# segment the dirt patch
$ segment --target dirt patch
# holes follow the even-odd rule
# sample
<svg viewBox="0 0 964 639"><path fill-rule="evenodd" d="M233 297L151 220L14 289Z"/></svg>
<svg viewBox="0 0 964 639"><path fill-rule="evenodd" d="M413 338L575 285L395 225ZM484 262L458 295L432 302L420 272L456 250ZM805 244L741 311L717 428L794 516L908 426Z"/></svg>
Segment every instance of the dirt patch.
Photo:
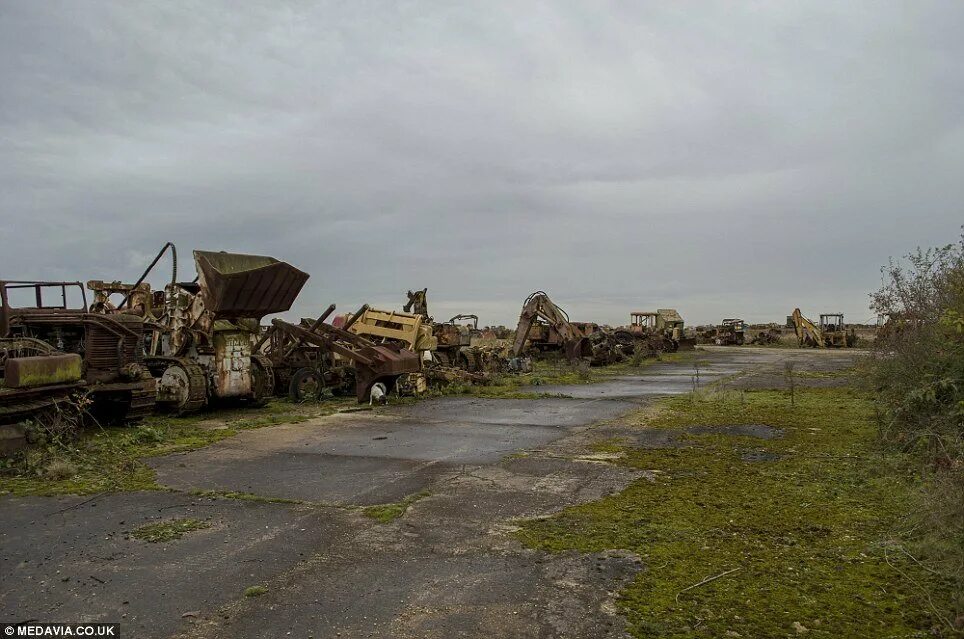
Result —
<svg viewBox="0 0 964 639"><path fill-rule="evenodd" d="M784 433L782 429L763 424L745 424L743 425L702 425L689 427L685 429L686 433L692 435L717 435L721 434L729 436L746 437L751 437L768 440L774 439L782 437Z"/></svg>

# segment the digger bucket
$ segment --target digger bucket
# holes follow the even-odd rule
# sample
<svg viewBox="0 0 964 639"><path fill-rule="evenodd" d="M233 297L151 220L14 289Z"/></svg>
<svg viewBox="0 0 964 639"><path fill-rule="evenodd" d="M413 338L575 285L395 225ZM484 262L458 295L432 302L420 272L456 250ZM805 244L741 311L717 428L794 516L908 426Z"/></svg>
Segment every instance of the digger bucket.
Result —
<svg viewBox="0 0 964 639"><path fill-rule="evenodd" d="M309 276L289 264L271 257L221 252L194 251L202 298L207 309L211 311L219 318L260 318L266 315L285 311L290 308Z"/></svg>
<svg viewBox="0 0 964 639"><path fill-rule="evenodd" d="M564 341L563 350L566 358L569 362L574 364L584 359L591 359L593 354L591 344L589 339L585 337L582 337L571 340Z"/></svg>

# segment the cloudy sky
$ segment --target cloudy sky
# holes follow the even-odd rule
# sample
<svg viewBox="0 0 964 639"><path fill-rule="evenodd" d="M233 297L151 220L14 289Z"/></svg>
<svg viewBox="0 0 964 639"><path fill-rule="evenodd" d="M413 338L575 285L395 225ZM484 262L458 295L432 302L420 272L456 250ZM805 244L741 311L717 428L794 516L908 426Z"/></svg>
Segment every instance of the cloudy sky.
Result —
<svg viewBox="0 0 964 639"><path fill-rule="evenodd" d="M576 319L622 324L631 310L676 306L691 324L737 315L753 321L782 320L797 304L809 315L840 309L854 322L870 318L867 296L889 256L956 239L964 219L964 4L957 2L559 2L170 2L2 0L0 12L0 276L10 279L134 279L166 240L178 244L183 272L191 270L191 248L269 254L312 274L293 315L315 315L332 301L345 311L364 303L400 307L407 289L428 286L431 311L438 318L474 311L487 323L514 324L523 297L543 288Z"/></svg>

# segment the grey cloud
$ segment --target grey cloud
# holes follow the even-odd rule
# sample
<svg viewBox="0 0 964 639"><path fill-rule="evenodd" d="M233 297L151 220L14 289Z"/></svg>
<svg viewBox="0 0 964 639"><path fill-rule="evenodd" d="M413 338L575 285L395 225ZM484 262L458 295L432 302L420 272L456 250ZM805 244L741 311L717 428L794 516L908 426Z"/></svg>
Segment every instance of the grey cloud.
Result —
<svg viewBox="0 0 964 639"><path fill-rule="evenodd" d="M400 305L407 288L427 286L438 315L478 311L484 323L512 323L525 294L542 287L580 319L617 323L633 308L676 306L694 323L740 313L751 320L779 320L798 304L810 313L838 308L859 321L868 318L866 293L879 283L878 265L918 244L939 244L953 239L962 220L964 53L964 7L938 2L762 4L704 3L425 3L40 2L13 0L0 4L0 225L5 241L0 266L4 278L132 278L163 241L174 240L183 252L201 248L267 253L290 261L313 275L293 314L310 314L333 300L346 309L365 301Z"/></svg>

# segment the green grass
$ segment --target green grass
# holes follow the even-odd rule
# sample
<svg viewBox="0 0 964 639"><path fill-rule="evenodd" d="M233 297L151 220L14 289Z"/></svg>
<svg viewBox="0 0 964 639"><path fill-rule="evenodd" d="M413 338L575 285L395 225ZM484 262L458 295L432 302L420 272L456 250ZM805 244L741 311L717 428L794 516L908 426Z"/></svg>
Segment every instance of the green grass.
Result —
<svg viewBox="0 0 964 639"><path fill-rule="evenodd" d="M411 505L424 498L430 496L429 491L423 491L408 496L398 502L371 506L363 508L364 515L381 523L388 523L400 517L405 514Z"/></svg>
<svg viewBox="0 0 964 639"><path fill-rule="evenodd" d="M89 427L76 439L57 444L31 447L17 456L0 462L0 494L33 495L90 494L105 492L159 489L153 470L143 462L148 457L197 449L236 435L243 431L286 423L296 423L335 412L345 406L354 405L354 400L339 399L322 403L295 404L282 400L275 400L260 408L253 407L202 413L185 417L152 416L135 426L107 428ZM52 468L59 469L56 473L48 472Z"/></svg>
<svg viewBox="0 0 964 639"><path fill-rule="evenodd" d="M209 490L193 490L189 493L196 496L204 497L239 500L260 503L274 503L304 505L312 503L302 500L277 497L270 497L247 492L231 491Z"/></svg>
<svg viewBox="0 0 964 639"><path fill-rule="evenodd" d="M880 452L875 439L872 403L850 389L798 389L792 409L785 393L773 391L748 392L740 399L713 396L674 398L638 417L640 427L677 429L687 447L652 450L623 447L622 465L655 472L655 481L639 480L617 495L566 510L554 517L526 522L518 534L524 544L547 551L625 549L639 554L646 567L619 595L618 604L634 637L724 637L728 631L748 638L797 636L803 627L808 637L924 637L933 626L951 637L948 621L933 611L953 595L947 582L942 582L906 555L898 529L919 495L920 481L901 457ZM767 424L784 430L783 438L767 440L714 433L698 436L684 435L687 425ZM745 462L740 457L749 451L778 454L776 461ZM699 586L694 585L728 571L735 571ZM608 440L601 445L609 451L617 444Z"/></svg>
<svg viewBox="0 0 964 639"><path fill-rule="evenodd" d="M208 528L209 524L193 518L184 518L151 524L140 527L131 532L131 536L137 539L152 543L165 542L180 539L185 533Z"/></svg>
<svg viewBox="0 0 964 639"><path fill-rule="evenodd" d="M250 598L260 596L265 594L269 591L266 587L262 586L252 586L245 589L244 594L243 592L244 597Z"/></svg>

